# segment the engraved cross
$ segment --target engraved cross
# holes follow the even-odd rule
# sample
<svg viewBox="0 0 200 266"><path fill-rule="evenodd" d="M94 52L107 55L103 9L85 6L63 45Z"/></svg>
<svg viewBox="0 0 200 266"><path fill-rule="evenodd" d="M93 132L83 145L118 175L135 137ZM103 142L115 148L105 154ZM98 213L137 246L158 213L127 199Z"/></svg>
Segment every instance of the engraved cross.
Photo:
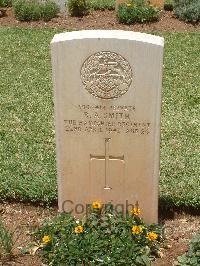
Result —
<svg viewBox="0 0 200 266"><path fill-rule="evenodd" d="M103 155L94 155L90 154L90 159L93 160L91 159L101 160L105 160L105 176L104 174L105 184L104 189L107 190L113 189L109 186L109 161L112 160L117 160L125 162L124 161L124 155L120 156L117 156L109 155L109 143L111 139L112 138L105 138L105 154Z"/></svg>

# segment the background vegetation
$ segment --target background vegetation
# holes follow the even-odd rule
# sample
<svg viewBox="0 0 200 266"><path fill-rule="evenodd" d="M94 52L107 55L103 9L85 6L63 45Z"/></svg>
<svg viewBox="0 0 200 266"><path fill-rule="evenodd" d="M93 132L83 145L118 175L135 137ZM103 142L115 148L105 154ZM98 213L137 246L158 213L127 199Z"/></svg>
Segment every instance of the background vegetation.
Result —
<svg viewBox="0 0 200 266"><path fill-rule="evenodd" d="M174 0L174 12L177 17L181 20L183 20L187 22L191 22L195 23L199 21L200 19L200 1L198 0Z"/></svg>
<svg viewBox="0 0 200 266"><path fill-rule="evenodd" d="M0 199L4 199L37 202L49 204L57 201L55 153L55 133L53 119L53 105L51 71L49 44L56 31L48 29L34 29L0 28L0 49L5 52L0 57L1 116L0 137L0 160L1 164L0 181ZM200 33L165 33L165 52L163 86L163 96L161 140L161 168L160 195L161 205L165 207L183 207L200 209L199 172L198 162L199 156L198 137L197 133L198 129L199 101L198 91L200 63L197 59L200 51Z"/></svg>
<svg viewBox="0 0 200 266"><path fill-rule="evenodd" d="M8 7L12 6L12 0L0 0L0 7Z"/></svg>
<svg viewBox="0 0 200 266"><path fill-rule="evenodd" d="M119 5L117 13L117 16L120 23L128 24L132 24L137 22L140 23L155 21L159 19L160 11L159 9L148 4L149 3L145 0L131 0L127 2L129 3L124 3Z"/></svg>
<svg viewBox="0 0 200 266"><path fill-rule="evenodd" d="M72 16L76 16L81 17L88 14L88 11L89 7L86 1L87 0L69 0L67 3L67 9L70 15Z"/></svg>
<svg viewBox="0 0 200 266"><path fill-rule="evenodd" d="M165 0L164 3L164 10L168 11L172 11L174 7L174 0Z"/></svg>
<svg viewBox="0 0 200 266"><path fill-rule="evenodd" d="M178 257L178 262L175 264L178 266L196 266L200 265L200 232L193 237L193 238L190 243L188 252L187 252L181 256Z"/></svg>
<svg viewBox="0 0 200 266"><path fill-rule="evenodd" d="M55 2L49 0L42 2L37 1L39 0L13 0L13 11L16 18L20 21L36 21L41 19L45 21L48 21L57 16L59 12L59 8Z"/></svg>

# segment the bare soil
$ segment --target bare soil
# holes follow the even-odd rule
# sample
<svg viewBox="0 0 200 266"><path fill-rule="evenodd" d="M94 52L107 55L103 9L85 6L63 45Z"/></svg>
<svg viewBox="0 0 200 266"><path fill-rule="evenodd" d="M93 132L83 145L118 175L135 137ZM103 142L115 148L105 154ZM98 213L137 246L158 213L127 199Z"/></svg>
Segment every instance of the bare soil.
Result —
<svg viewBox="0 0 200 266"><path fill-rule="evenodd" d="M14 231L14 239L16 240L13 251L13 257L5 259L0 258L0 265L5 266L18 266L22 265L29 266L40 266L44 265L39 255L23 255L21 252L21 248L27 247L31 242L31 232L43 224L43 220L50 219L57 214L57 208L53 208L49 209L30 205L17 203L15 204L10 204L6 203L4 204L0 204L0 214L3 221L5 225L9 230ZM187 251L189 242L192 237L200 228L200 216L193 216L186 214L178 214L173 220L167 219L162 220L162 222L165 226L165 231L167 242L167 248L163 248L161 251L161 258L158 258L153 264L153 266L168 266L173 265L174 260L180 255Z"/></svg>
<svg viewBox="0 0 200 266"><path fill-rule="evenodd" d="M41 28L48 27L52 28L75 29L116 29L136 31L146 32L151 31L178 31L182 32L193 31L200 31L200 23L194 25L190 23L186 23L177 19L171 11L163 11L158 22L147 23L141 24L137 23L133 25L126 25L118 23L115 11L103 10L105 11L93 11L88 15L84 17L80 18L76 17L71 17L67 15L60 15L48 22L41 21L27 22L20 22L16 20L13 14L12 8L6 8L6 13L2 16L0 15L0 26L28 27L37 27Z"/></svg>

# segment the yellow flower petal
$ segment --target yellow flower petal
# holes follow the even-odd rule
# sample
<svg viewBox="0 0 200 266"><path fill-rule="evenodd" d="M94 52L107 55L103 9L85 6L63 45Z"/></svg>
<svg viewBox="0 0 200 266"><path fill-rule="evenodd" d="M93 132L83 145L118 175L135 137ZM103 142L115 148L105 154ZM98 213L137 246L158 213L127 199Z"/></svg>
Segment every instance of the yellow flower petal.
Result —
<svg viewBox="0 0 200 266"><path fill-rule="evenodd" d="M74 232L78 234L85 232L84 231L84 230L83 226L79 225L80 226L75 227Z"/></svg>
<svg viewBox="0 0 200 266"><path fill-rule="evenodd" d="M92 207L95 209L101 209L102 207L102 203L99 201L95 201L92 203Z"/></svg>
<svg viewBox="0 0 200 266"><path fill-rule="evenodd" d="M132 234L136 234L137 235L141 233L142 233L143 229L144 228L140 225L138 226L133 226L132 229Z"/></svg>
<svg viewBox="0 0 200 266"><path fill-rule="evenodd" d="M158 235L157 234L153 232L149 232L148 234L147 232L147 238L151 241L153 241L157 239L158 237Z"/></svg>
<svg viewBox="0 0 200 266"><path fill-rule="evenodd" d="M51 237L47 235L46 235L42 238L42 242L46 244L50 243L51 241Z"/></svg>
<svg viewBox="0 0 200 266"><path fill-rule="evenodd" d="M134 208L129 212L133 215L138 216L141 214L141 210L138 208Z"/></svg>

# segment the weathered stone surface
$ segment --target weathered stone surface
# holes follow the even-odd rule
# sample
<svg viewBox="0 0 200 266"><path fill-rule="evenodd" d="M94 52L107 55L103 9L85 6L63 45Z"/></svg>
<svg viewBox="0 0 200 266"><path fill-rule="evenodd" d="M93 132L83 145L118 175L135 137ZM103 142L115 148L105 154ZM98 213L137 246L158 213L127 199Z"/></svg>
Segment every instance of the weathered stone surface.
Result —
<svg viewBox="0 0 200 266"><path fill-rule="evenodd" d="M160 134L160 117L162 74L163 46L163 38L156 36L141 33L118 31L99 31L81 31L58 34L53 39L51 45L52 53L53 75L55 103L58 182L59 210L64 211L73 210L76 215L82 212L86 205L95 200L100 200L104 203L111 202L115 205L121 204L125 210L127 204L134 204L138 201L139 205L143 212L144 219L148 222L156 222L158 211L159 152Z"/></svg>

